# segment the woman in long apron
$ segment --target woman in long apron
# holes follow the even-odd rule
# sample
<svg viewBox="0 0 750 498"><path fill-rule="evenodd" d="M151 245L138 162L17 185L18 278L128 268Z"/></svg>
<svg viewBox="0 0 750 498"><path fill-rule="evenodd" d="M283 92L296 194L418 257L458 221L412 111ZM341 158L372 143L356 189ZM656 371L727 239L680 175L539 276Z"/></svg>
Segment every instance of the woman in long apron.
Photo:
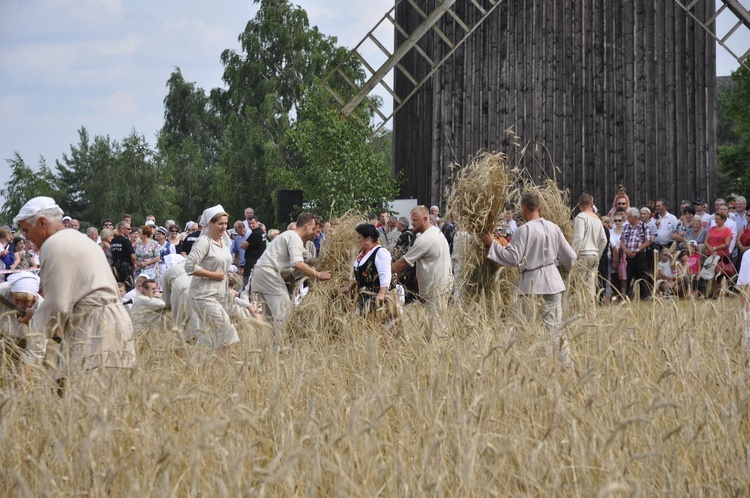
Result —
<svg viewBox="0 0 750 498"><path fill-rule="evenodd" d="M193 277L189 289L190 302L194 312L190 325L194 329L190 335L197 336L198 345L218 352L223 355L227 353L227 347L239 341L238 333L227 312L229 297L227 278L232 259L230 252L231 241L226 232L228 224L228 216L220 204L204 211L201 220L201 225L206 227L192 248L185 263L185 271Z"/></svg>

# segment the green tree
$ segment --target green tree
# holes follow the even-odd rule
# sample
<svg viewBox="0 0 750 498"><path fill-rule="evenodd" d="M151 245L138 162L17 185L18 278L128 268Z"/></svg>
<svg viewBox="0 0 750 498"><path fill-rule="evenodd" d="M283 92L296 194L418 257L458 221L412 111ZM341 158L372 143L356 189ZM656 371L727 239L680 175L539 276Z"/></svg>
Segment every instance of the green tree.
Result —
<svg viewBox="0 0 750 498"><path fill-rule="evenodd" d="M109 137L96 136L89 150L88 156L91 174L90 178L86 185L86 196L89 202L83 213L82 218L97 226L106 218L118 219L121 214L126 212L133 215L135 223L140 223L147 214L154 214L159 221L174 216L177 208L174 203L175 193L174 189L169 183L164 162L150 148L143 135L134 130L120 143L111 141Z"/></svg>
<svg viewBox="0 0 750 498"><path fill-rule="evenodd" d="M79 142L77 146L70 145L70 156L64 153L61 162L56 160L56 175L60 191L58 202L64 212L74 218L83 218L89 203L87 192L92 175L89 155L91 146L89 135L85 127L78 129Z"/></svg>
<svg viewBox="0 0 750 498"><path fill-rule="evenodd" d="M750 196L750 72L742 66L731 74L734 82L733 88L721 94L719 100L719 114L726 117L731 123L731 134L725 132L724 135L730 138L734 135L735 141L727 139L724 145L720 145L718 151L718 162L720 191L727 194L731 192L740 194L746 197Z"/></svg>
<svg viewBox="0 0 750 498"><path fill-rule="evenodd" d="M305 201L318 213L328 217L338 216L351 209L376 211L386 206L388 201L397 193L398 185L387 163L385 154L377 153L369 138L373 130L363 120L344 117L332 104L326 91L315 87L307 95L301 108L300 117L291 128L289 133L299 164L287 165L274 171L278 183L288 188L297 188L305 191Z"/></svg>
<svg viewBox="0 0 750 498"><path fill-rule="evenodd" d="M175 201L178 219L192 218L206 208L209 202L209 187L214 173L216 160L219 154L222 132L220 119L204 90L185 80L177 67L167 82L168 93L164 100L164 124L159 134L157 146L160 155L165 162L167 175L176 193Z"/></svg>
<svg viewBox="0 0 750 498"><path fill-rule="evenodd" d="M277 181L283 176L279 172L290 166L299 170L298 157L290 140L289 131L295 119L300 115L302 99L308 90L317 84L317 79L329 72L346 55L346 50L337 46L335 38L324 35L315 27L310 27L306 12L285 0L255 0L261 7L239 38L242 51L225 50L221 58L225 68L223 78L227 89L214 89L212 98L223 119L225 146L219 160L220 171L215 174L211 189L211 201L222 201L229 212L241 212L244 207L252 205L263 220L270 221L275 218L274 201L277 189L290 187ZM351 75L355 79L361 77L361 73Z"/></svg>
<svg viewBox="0 0 750 498"><path fill-rule="evenodd" d="M55 177L47 166L44 157L40 156L38 163L37 172L27 165L16 150L13 157L5 160L10 166L11 174L3 189L0 189L0 195L6 199L0 214L4 224L9 224L25 203L32 198L38 196L45 196L56 198L58 193Z"/></svg>

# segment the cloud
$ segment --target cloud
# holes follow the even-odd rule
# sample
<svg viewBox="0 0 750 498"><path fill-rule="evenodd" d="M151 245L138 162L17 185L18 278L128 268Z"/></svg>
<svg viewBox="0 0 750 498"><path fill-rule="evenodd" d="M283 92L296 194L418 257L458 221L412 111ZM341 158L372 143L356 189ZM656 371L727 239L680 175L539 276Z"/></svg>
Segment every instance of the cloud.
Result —
<svg viewBox="0 0 750 498"><path fill-rule="evenodd" d="M71 87L86 86L97 80L101 83L113 81L123 73L113 70L119 63L138 54L145 47L145 38L132 34L121 38L108 40L74 41L59 43L32 43L7 49L0 50L0 64L15 68L6 77L6 84L37 87L48 86L59 88L61 86Z"/></svg>
<svg viewBox="0 0 750 498"><path fill-rule="evenodd" d="M238 33L231 30L224 23L207 21L195 18L182 18L177 20L167 20L161 23L159 28L154 35L154 42L158 43L168 54L162 54L164 59L171 57L191 57L211 58L219 65L219 56L222 50L236 44Z"/></svg>
<svg viewBox="0 0 750 498"><path fill-rule="evenodd" d="M19 118L23 116L23 111L25 100L25 96L21 94L13 94L0 97L0 115L3 116L3 120L9 122L14 122Z"/></svg>
<svg viewBox="0 0 750 498"><path fill-rule="evenodd" d="M138 109L138 105L136 101L136 96L132 93L121 90L117 90L106 98L107 109L116 116L133 116L137 114Z"/></svg>
<svg viewBox="0 0 750 498"><path fill-rule="evenodd" d="M48 11L55 11L63 13L72 17L80 22L91 23L101 23L103 18L108 18L119 19L123 16L124 8L122 0L45 0L42 4L44 9Z"/></svg>

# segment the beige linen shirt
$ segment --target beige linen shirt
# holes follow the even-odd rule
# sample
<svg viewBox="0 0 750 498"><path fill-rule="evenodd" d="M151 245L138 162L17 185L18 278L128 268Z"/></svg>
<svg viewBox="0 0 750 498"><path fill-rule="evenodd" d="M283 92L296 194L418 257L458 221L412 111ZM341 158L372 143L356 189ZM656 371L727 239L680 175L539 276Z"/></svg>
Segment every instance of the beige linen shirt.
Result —
<svg viewBox="0 0 750 498"><path fill-rule="evenodd" d="M98 367L129 368L135 364L136 354L133 339L133 329L130 314L121 302L117 284L105 256L100 247L83 234L74 230L64 229L54 234L45 241L41 250L41 285L46 299L38 305L33 317L33 327L49 336L57 332L63 338L59 377L68 376L70 367L79 366L90 370Z"/></svg>
<svg viewBox="0 0 750 498"><path fill-rule="evenodd" d="M193 276L198 269L203 269L214 272L219 271L228 272L232 261L230 250L230 245L226 243L226 239L222 239L221 246L207 235L203 234L194 243L190 253L185 261L184 266L186 273L192 277L190 288L190 297L200 297L213 296L220 300L226 299L228 289L226 280L220 281L208 278Z"/></svg>
<svg viewBox="0 0 750 498"><path fill-rule="evenodd" d="M437 227L432 226L417 237L413 245L404 256L404 260L411 266L416 266L417 281L420 295L428 301L438 298L447 299L447 295L451 290L452 281L450 251L448 242Z"/></svg>
<svg viewBox="0 0 750 498"><path fill-rule="evenodd" d="M273 240L254 267L251 287L253 291L274 295L286 295L288 291L284 280L291 276L295 265L304 261L304 246L301 238L294 230L287 230Z"/></svg>
<svg viewBox="0 0 750 498"><path fill-rule="evenodd" d="M162 312L166 306L165 300L157 298L152 298L142 295L136 295L131 310L131 314L134 330L136 332L144 332L153 325L157 323L163 317Z"/></svg>
<svg viewBox="0 0 750 498"><path fill-rule="evenodd" d="M574 230L573 246L577 254L583 254L596 255L600 258L606 248L607 242L606 234L604 231L604 227L600 220L582 212L574 219Z"/></svg>
<svg viewBox="0 0 750 498"><path fill-rule="evenodd" d="M542 218L525 223L519 228L508 246L504 248L494 240L489 249L488 258L504 266L519 266L520 276L516 286L519 294L556 294L565 290L565 285L556 266L557 259L568 270L572 269L576 259L575 251L568 243L559 227L553 223Z"/></svg>

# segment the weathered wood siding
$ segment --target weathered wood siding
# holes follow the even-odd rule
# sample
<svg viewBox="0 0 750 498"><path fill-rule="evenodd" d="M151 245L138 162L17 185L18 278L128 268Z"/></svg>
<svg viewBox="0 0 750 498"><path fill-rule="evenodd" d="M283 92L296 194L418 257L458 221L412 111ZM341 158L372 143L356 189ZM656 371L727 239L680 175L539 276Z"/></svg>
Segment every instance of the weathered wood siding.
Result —
<svg viewBox="0 0 750 498"><path fill-rule="evenodd" d="M683 198L714 197L716 191L715 90L715 42L671 0L506 0L394 118L394 167L405 175L402 196L415 198L426 204L444 204L445 187L451 183L451 163L463 164L479 150L501 150L507 138L504 130L512 127L524 141L537 144L535 156L524 164L537 177L554 174L563 188L569 188L574 199L581 192L592 192L601 208L611 203L617 183L625 184L632 201L638 204L664 196L673 206ZM397 22L410 33L422 20L408 2L402 2L397 12ZM419 46L435 60L439 60L449 47L432 31ZM431 70L422 56L413 50L402 64L418 80ZM479 13L469 0L458 0L456 10L463 19L479 19ZM397 71L394 85L398 95L406 95L414 88L411 82ZM458 40L460 29L455 21L442 23L439 27L449 39ZM713 0L698 2L705 16L716 8ZM414 0L423 10L430 11L438 0ZM397 32L396 45L405 39ZM488 8L487 0L477 0Z"/></svg>

